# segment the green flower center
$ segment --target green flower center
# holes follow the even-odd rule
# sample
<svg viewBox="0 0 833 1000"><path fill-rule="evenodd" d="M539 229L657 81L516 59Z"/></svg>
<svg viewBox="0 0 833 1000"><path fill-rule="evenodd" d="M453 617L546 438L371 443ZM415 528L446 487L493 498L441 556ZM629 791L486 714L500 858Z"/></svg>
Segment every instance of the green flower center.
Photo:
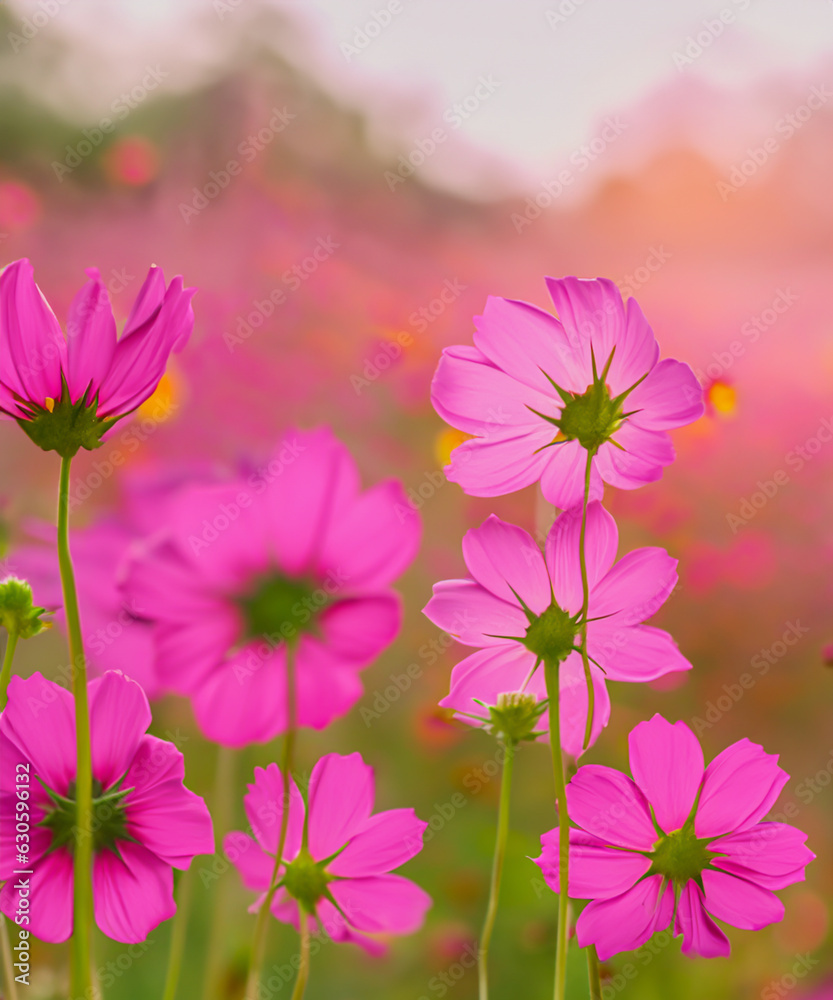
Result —
<svg viewBox="0 0 833 1000"><path fill-rule="evenodd" d="M652 861L652 866L647 875L660 874L678 884L683 884L692 879L699 879L701 873L715 857L715 853L707 851L708 839L698 839L694 831L693 823L687 823L683 828L663 836L654 847L654 851L649 856Z"/></svg>
<svg viewBox="0 0 833 1000"><path fill-rule="evenodd" d="M566 440L578 440L581 446L590 452L595 453L601 445L610 439L623 423L622 400L612 399L606 385L600 381L594 381L582 395L573 395L563 408L558 424L560 430Z"/></svg>
<svg viewBox="0 0 833 1000"><path fill-rule="evenodd" d="M288 894L301 903L307 913L314 913L317 903L324 897L329 897L327 884L335 878L326 872L325 863L316 863L306 848L302 848L301 852L286 868L282 883Z"/></svg>
<svg viewBox="0 0 833 1000"><path fill-rule="evenodd" d="M268 637L276 641L294 639L302 632L316 632L316 616L330 602L323 590L315 588L308 580L288 577L278 572L274 572L257 580L249 592L237 597L237 602L242 612L245 624L245 640Z"/></svg>
<svg viewBox="0 0 833 1000"><path fill-rule="evenodd" d="M105 793L98 779L93 779L92 828L93 848L95 852L107 849L116 852L117 840L137 842L128 832L124 798L132 789L119 789L120 781ZM53 836L50 851L63 846L74 852L77 829L76 789L74 780L69 786L67 796L62 796L50 789L46 789L53 807L38 824L50 830Z"/></svg>
<svg viewBox="0 0 833 1000"><path fill-rule="evenodd" d="M575 649L575 638L578 631L577 616L571 616L554 602L538 617L532 616L524 637L520 641L540 660L547 662L561 662Z"/></svg>
<svg viewBox="0 0 833 1000"><path fill-rule="evenodd" d="M606 379L615 353L614 347L601 373L597 373L596 358L591 344L591 356L593 380L583 393L576 393L564 390L548 374L544 373L560 397L563 405L560 416L553 417L528 407L535 414L556 427L559 433L545 448L576 439L591 455L595 455L601 445L608 441L619 447L612 437L621 427L627 418L637 411L624 412L623 406L627 397L648 373L619 395L612 397L606 383Z"/></svg>
<svg viewBox="0 0 833 1000"><path fill-rule="evenodd" d="M101 437L119 420L120 416L104 419L97 417L98 399L89 400L86 394L74 404L70 401L70 393L65 379L62 375L63 389L60 398L54 402L51 408L44 408L31 403L23 404L31 414L31 418L18 420L19 425L36 445L47 451L55 451L64 458L72 458L81 447L92 451L102 445Z"/></svg>
<svg viewBox="0 0 833 1000"><path fill-rule="evenodd" d="M489 728L493 735L512 744L527 740L533 740L538 735L534 730L547 705L546 701L539 701L535 695L523 692L501 693L495 706L487 706L490 718Z"/></svg>

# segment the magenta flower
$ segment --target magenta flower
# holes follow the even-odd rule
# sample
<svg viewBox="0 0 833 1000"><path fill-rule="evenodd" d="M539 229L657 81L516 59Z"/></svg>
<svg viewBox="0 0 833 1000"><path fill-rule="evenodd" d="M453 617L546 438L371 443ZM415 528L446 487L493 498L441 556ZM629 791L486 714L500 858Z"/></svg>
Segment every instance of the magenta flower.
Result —
<svg viewBox="0 0 833 1000"><path fill-rule="evenodd" d="M118 338L108 294L95 267L87 269L88 281L70 305L66 338L44 297L35 283L31 264L25 257L6 267L0 276L0 413L15 418L38 446L70 458L81 447L92 449L99 447L101 439L117 420L134 410L154 392L166 368L170 352L182 350L194 325L191 301L194 289L184 289L181 277L176 277L167 288L162 270L152 266L137 297L122 333Z"/></svg>
<svg viewBox="0 0 833 1000"><path fill-rule="evenodd" d="M136 604L124 602L117 585L117 571L135 537L122 518L107 518L82 529L70 531L70 543L75 561L75 571L86 658L92 677L109 670L120 670L143 687L149 699L154 699L162 693L155 671L152 631ZM54 526L31 520L27 524L30 533L51 544L25 544L13 550L8 559L8 567L29 582L38 601L48 609L56 609L55 620L64 629L63 597L55 543L56 531Z"/></svg>
<svg viewBox="0 0 833 1000"><path fill-rule="evenodd" d="M618 952L639 948L653 933L674 923L674 934L683 936L682 952L710 957L729 955L729 941L712 917L743 929L757 930L783 918L784 906L772 891L804 879L804 867L815 857L804 845L806 834L782 822L763 822L789 777L777 764L778 758L745 738L731 745L705 767L700 744L685 722L670 723L659 715L636 726L629 735L630 763L634 780L607 766L582 765L567 786L569 817L580 829L570 829L569 895L591 900L578 919L576 930L580 946L595 944L603 961ZM549 886L558 892L558 828L542 835L542 855L537 861Z"/></svg>
<svg viewBox="0 0 833 1000"><path fill-rule="evenodd" d="M95 921L105 935L122 942L142 942L152 929L175 913L172 867L186 870L195 855L213 852L212 822L203 800L184 787L184 758L174 745L145 733L152 717L142 688L118 672L109 672L89 684L93 787L93 896ZM19 913L30 918L23 926L44 941L61 942L72 934L76 754L74 700L69 692L37 673L25 680L14 676L9 686L9 701L0 721L0 881L7 880L0 894L0 910L13 921ZM25 817L15 803L26 802ZM32 874L14 874L23 868Z"/></svg>
<svg viewBox="0 0 833 1000"><path fill-rule="evenodd" d="M525 302L489 297L483 316L475 317L474 346L453 346L444 351L432 385L432 402L444 421L475 438L454 449L446 476L474 496L495 496L513 492L540 480L545 498L557 507L567 509L582 501L588 451L592 457L589 499L602 499L603 483L630 490L657 479L675 456L667 430L690 423L703 414L702 389L688 365L669 359L658 361L659 349L653 333L634 298L624 305L618 287L608 279L546 279L559 319Z"/></svg>
<svg viewBox="0 0 833 1000"><path fill-rule="evenodd" d="M288 433L275 449L271 462L242 481L211 487L199 486L182 492L169 506L171 528L143 550L128 568L127 594L154 624L157 673L164 687L191 697L199 726L210 739L232 747L271 739L287 727L286 680L287 642L295 648L298 725L322 728L351 708L363 690L358 673L395 639L401 620L400 600L390 585L412 560L420 539L420 522L397 481L387 481L361 493L357 468L347 449L327 430Z"/></svg>
<svg viewBox="0 0 833 1000"><path fill-rule="evenodd" d="M579 640L582 591L579 555L581 509L575 508L558 516L547 537L544 553L526 532L491 515L479 528L469 531L463 539L463 554L471 578L437 583L424 612L430 620L466 645L481 647L453 668L450 693L440 704L453 708L464 722L485 723L483 705L495 706L500 695L526 691L542 699L547 695L541 663L548 658L559 662L561 745L574 757L581 753L587 719L587 688L580 654L576 650ZM589 600L587 638L595 696L592 741L609 720L610 704L604 680L645 681L691 667L667 632L642 624L661 607L677 583L676 562L661 548L636 549L614 564L618 543L616 523L598 501L588 504L586 542Z"/></svg>
<svg viewBox="0 0 833 1000"><path fill-rule="evenodd" d="M426 823L418 819L412 809L394 809L371 815L374 797L373 771L357 752L343 757L332 752L319 760L313 768L305 801L293 779L290 786L290 808L286 840L278 874L280 886L272 900L271 911L278 920L299 927L299 901L309 916L310 931L317 934L320 924L333 941L353 941L372 953L384 951L384 945L374 935L412 933L420 928L432 900L419 886L401 876L388 874L420 852ZM255 768L255 780L243 801L255 840L239 831L226 836L224 850L237 867L245 886L261 894L249 910L254 913L260 908L273 877L283 812L284 785L281 770L273 763L266 768Z"/></svg>

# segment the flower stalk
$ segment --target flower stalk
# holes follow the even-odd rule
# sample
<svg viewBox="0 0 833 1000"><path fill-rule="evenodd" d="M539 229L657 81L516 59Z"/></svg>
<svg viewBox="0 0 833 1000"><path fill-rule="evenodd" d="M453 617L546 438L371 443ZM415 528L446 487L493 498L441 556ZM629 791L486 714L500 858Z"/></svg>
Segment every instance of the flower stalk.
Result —
<svg viewBox="0 0 833 1000"><path fill-rule="evenodd" d="M0 669L0 712L5 707L7 700L7 691L11 675L11 671L12 663L18 639L18 635L16 629L9 629L2 666Z"/></svg>
<svg viewBox="0 0 833 1000"><path fill-rule="evenodd" d="M512 773L516 744L512 739L499 742L504 754L501 781L497 829L488 903L478 950L478 968L479 1000L488 1000L488 954L496 917L508 835Z"/></svg>
<svg viewBox="0 0 833 1000"><path fill-rule="evenodd" d="M300 963L297 977L291 1000L303 1000L309 975L310 955L310 944L309 921L304 905L299 901L299 916L300 938Z"/></svg>
<svg viewBox="0 0 833 1000"><path fill-rule="evenodd" d="M560 881L554 995L555 1000L564 1000L566 984L566 970L568 939L568 906L569 824L563 759L560 734L558 662L548 658L543 661L548 700L549 731L556 799L559 821L559 877Z"/></svg>
<svg viewBox="0 0 833 1000"><path fill-rule="evenodd" d="M291 640L286 643L287 730L285 735L281 765L283 780L283 794L281 823L275 861L270 884L257 915L252 948L250 969L245 992L246 1000L255 1000L260 982L260 971L264 959L271 904L278 886L278 876L288 828L290 805L290 781L294 758L294 748L297 726L297 708L295 666L295 643ZM302 910L301 925L303 958L304 919ZM299 969L299 981L302 974Z"/></svg>
<svg viewBox="0 0 833 1000"><path fill-rule="evenodd" d="M73 870L74 882L73 927L71 958L72 996L93 996L91 969L92 886L91 881L92 851L92 770L87 675L75 580L68 535L69 493L71 458L62 457L59 487L57 548L66 620L75 710L77 767L76 774L76 825Z"/></svg>

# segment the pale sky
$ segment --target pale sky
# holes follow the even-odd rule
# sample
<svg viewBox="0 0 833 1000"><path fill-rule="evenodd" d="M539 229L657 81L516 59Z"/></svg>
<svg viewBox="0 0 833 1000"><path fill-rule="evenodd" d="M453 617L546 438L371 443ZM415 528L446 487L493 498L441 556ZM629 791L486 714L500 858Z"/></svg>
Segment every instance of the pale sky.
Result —
<svg viewBox="0 0 833 1000"><path fill-rule="evenodd" d="M369 111L374 141L387 152L409 153L440 127L447 138L441 149L424 164L425 177L435 183L461 191L497 183L509 188L534 187L583 144L597 135L606 115L625 112L680 83L705 93L724 87L730 95L762 92L758 108L763 129L783 87L785 108L789 108L791 88L808 81L833 85L833 3L825 0L393 0L166 0L71 0L43 31L72 37L76 56L59 71L33 73L30 86L47 91L53 105L68 105L78 116L93 115L152 63L169 68L172 89L210 78L225 64L263 4L287 13L302 29L287 56L315 76L343 102ZM736 123L717 119L700 123L702 143L742 142ZM37 0L9 0L8 9L22 18L38 9ZM691 35L706 41L701 55L686 46ZM759 126L753 109L748 117L751 137ZM455 113L454 104L463 102L466 116Z"/></svg>

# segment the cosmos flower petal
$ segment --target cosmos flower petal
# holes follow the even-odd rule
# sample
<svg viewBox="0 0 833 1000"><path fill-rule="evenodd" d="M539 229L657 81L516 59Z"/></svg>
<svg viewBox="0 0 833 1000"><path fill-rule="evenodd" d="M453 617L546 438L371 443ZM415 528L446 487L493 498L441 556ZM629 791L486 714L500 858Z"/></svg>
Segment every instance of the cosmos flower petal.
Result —
<svg viewBox="0 0 833 1000"><path fill-rule="evenodd" d="M576 923L576 933L579 946L584 947L594 943L600 960L605 961L618 953L637 949L648 940L655 931L663 929L670 923L673 912L673 889L659 874L644 879L618 896L605 899L594 899L583 910Z"/></svg>
<svg viewBox="0 0 833 1000"><path fill-rule="evenodd" d="M519 597L534 614L540 614L549 606L551 599L550 584L541 550L527 532L516 526L503 521L495 515L490 515L480 527L468 531L463 538L462 549L467 568L474 580L497 597L517 607Z"/></svg>
<svg viewBox="0 0 833 1000"><path fill-rule="evenodd" d="M694 881L688 881L681 891L677 908L674 932L675 936L683 934L682 953L689 955L699 955L706 958L728 956L730 952L730 945L726 936L709 916L703 905L703 894Z"/></svg>
<svg viewBox="0 0 833 1000"><path fill-rule="evenodd" d="M756 824L771 809L789 777L778 765L778 756L766 754L760 745L752 743L747 739L743 739L728 747L713 760L706 769L695 821L695 830L699 838L714 837L733 832L740 832Z"/></svg>
<svg viewBox="0 0 833 1000"><path fill-rule="evenodd" d="M678 580L677 563L664 549L656 547L644 547L627 553L594 586L590 607L590 616L607 618L600 624L606 627L640 624L653 616L669 597Z"/></svg>
<svg viewBox="0 0 833 1000"><path fill-rule="evenodd" d="M428 825L416 816L414 810L405 808L385 811L372 816L352 835L347 845L334 861L328 865L328 871L339 876L354 878L383 874L397 868L412 858L422 849L424 832Z"/></svg>
<svg viewBox="0 0 833 1000"><path fill-rule="evenodd" d="M464 714L460 716L461 721L472 723L468 716L488 717L488 710L474 699L489 705L495 705L500 694L525 690L543 697L544 683L543 668L539 667L532 675L536 656L517 643L505 643L499 646L479 650L457 663L452 671L450 692L439 704ZM524 686L531 673L531 680Z"/></svg>
<svg viewBox="0 0 833 1000"><path fill-rule="evenodd" d="M692 669L692 665L682 654L672 636L665 631L646 625L615 628L605 627L603 623L593 623L588 628L588 646L590 655L604 667L607 679L620 681L643 682L653 680L669 673Z"/></svg>
<svg viewBox="0 0 833 1000"><path fill-rule="evenodd" d="M554 428L541 420L540 428L527 432L520 431L512 436L498 435L478 437L465 441L452 451L450 464L444 469L448 481L458 483L469 495L489 497L498 496L517 491L537 481L548 466L550 448L545 447L552 441Z"/></svg>
<svg viewBox="0 0 833 1000"><path fill-rule="evenodd" d="M379 957L385 954L389 948L383 938L370 936L354 930L335 906L327 900L320 900L317 909L317 919L309 918L311 933L316 933L321 927L331 940L341 943L354 943L361 947L365 952L374 957ZM293 916L287 921L299 926L297 907L293 900L288 904L294 908Z"/></svg>
<svg viewBox="0 0 833 1000"><path fill-rule="evenodd" d="M346 661L314 636L302 636L298 654L297 686L298 724L320 730L347 713L363 694L363 686L358 670L364 664Z"/></svg>
<svg viewBox="0 0 833 1000"><path fill-rule="evenodd" d="M265 768L258 767L254 768L254 782L247 786L248 790L244 798L244 805L249 822L261 849L273 858L277 855L283 818L284 786L283 773L274 761ZM289 814L282 857L289 860L296 855L301 846L305 811L304 801L294 780L290 778L289 799Z"/></svg>
<svg viewBox="0 0 833 1000"><path fill-rule="evenodd" d="M580 654L572 653L559 667L559 711L561 743L566 753L577 758L583 753L588 711L588 698L587 683ZM610 719L610 701L603 674L595 665L589 664L594 693L594 703L593 722L588 747L594 743Z"/></svg>
<svg viewBox="0 0 833 1000"><path fill-rule="evenodd" d="M42 941L57 943L65 941L71 936L73 924L73 859L68 850L61 848L39 859L30 880L28 901L30 922L25 929ZM16 882L8 880L0 892L0 909L13 923L19 906L19 891L14 888Z"/></svg>
<svg viewBox="0 0 833 1000"><path fill-rule="evenodd" d="M626 312L618 287L607 278L585 279L566 277L562 279L547 278L546 283L557 313L564 327L584 376L583 392L592 379L591 344L597 372L601 373L612 354L607 381L614 396L623 392L656 363L659 351L652 331L635 301L630 298Z"/></svg>
<svg viewBox="0 0 833 1000"><path fill-rule="evenodd" d="M782 822L761 822L738 833L733 833L712 841L708 849L718 854L710 864L715 867L754 882L768 889L781 889L805 878L804 868L816 857L805 845L807 835L796 828Z"/></svg>
<svg viewBox="0 0 833 1000"><path fill-rule="evenodd" d="M350 924L359 930L371 933L409 934L417 930L422 926L427 911L431 905L431 897L422 889L410 880L396 875L387 874L363 878L352 878L330 883L330 890Z"/></svg>
<svg viewBox="0 0 833 1000"><path fill-rule="evenodd" d="M66 358L66 344L59 324L35 282L32 266L28 259L23 258L5 267L0 275L0 380L10 392L17 394L26 401L46 408L48 400L60 398L62 390L61 374Z"/></svg>
<svg viewBox="0 0 833 1000"><path fill-rule="evenodd" d="M107 290L102 281L97 268L88 268L86 272L89 280L76 295L69 309L67 324L67 363L66 378L72 401L77 403L87 392L89 402L94 398L109 369L116 346L116 327Z"/></svg>
<svg viewBox="0 0 833 1000"><path fill-rule="evenodd" d="M62 795L66 795L70 781L75 777L75 732L74 701L71 693L43 677L38 671L25 679L13 674L9 682L7 706L0 717L0 730L17 750L21 762L29 762L31 770L46 786Z"/></svg>
<svg viewBox="0 0 833 1000"><path fill-rule="evenodd" d="M136 789L125 797L129 832L157 856L173 867L186 869L194 856L214 853L213 825L204 801L184 786L184 761L182 753L171 742L149 735L144 735L127 771L123 787Z"/></svg>
<svg viewBox="0 0 833 1000"><path fill-rule="evenodd" d="M620 772L602 765L585 765L580 767L567 786L568 811L571 820L586 831L610 844L635 850L650 851L657 839L648 804L642 792L632 780Z"/></svg>
<svg viewBox="0 0 833 1000"><path fill-rule="evenodd" d="M580 564L580 544L582 512L580 508L574 508L559 515L551 527L545 545L546 561L552 580L553 594L558 605L574 614L580 610L583 599ZM614 519L599 502L590 502L587 509L585 545L588 586L592 592L612 566L615 558L618 544L618 530Z"/></svg>
<svg viewBox="0 0 833 1000"><path fill-rule="evenodd" d="M575 899L603 899L618 896L633 886L651 868L651 860L642 854L613 848L604 841L581 830L570 828L569 868L569 896ZM541 835L542 855L534 861L540 868L545 880L554 893L560 893L559 858L559 827Z"/></svg>
<svg viewBox="0 0 833 1000"><path fill-rule="evenodd" d="M223 842L223 852L233 863L237 869L246 888L258 892L266 892L271 883L275 865L275 858L266 854L255 840L244 833L238 831L234 831L226 835Z"/></svg>
<svg viewBox="0 0 833 1000"><path fill-rule="evenodd" d="M334 656L356 666L362 666L372 661L394 640L401 626L402 616L401 600L397 594L385 593L338 600L321 612L318 621L322 642Z"/></svg>
<svg viewBox="0 0 833 1000"><path fill-rule="evenodd" d="M93 861L93 900L95 919L99 927L109 938L126 943L137 943L145 940L153 929L176 912L176 906L173 896L173 877L172 868L140 844L123 841L119 843L119 854L106 850L96 854Z"/></svg>
<svg viewBox="0 0 833 1000"><path fill-rule="evenodd" d="M108 789L127 771L151 721L151 714L146 695L140 685L119 672L111 671L88 683L93 776L101 782L103 789Z"/></svg>
<svg viewBox="0 0 833 1000"><path fill-rule="evenodd" d="M272 546L280 569L291 575L309 572L319 565L320 557L336 518L352 507L360 488L358 469L347 448L326 427L311 431L288 430L274 448L270 461L255 477L255 490L265 489Z"/></svg>
<svg viewBox="0 0 833 1000"><path fill-rule="evenodd" d="M474 318L475 325L474 344L493 364L519 382L553 398L551 379L568 392L583 392L588 384L577 358L573 343L559 320L543 310L524 302L489 295L483 314Z"/></svg>
<svg viewBox="0 0 833 1000"><path fill-rule="evenodd" d="M702 872L703 885L705 892L704 907L714 917L741 929L758 930L782 919L784 915L784 906L780 899L767 889L733 875L707 869Z"/></svg>
<svg viewBox="0 0 833 1000"><path fill-rule="evenodd" d="M555 507L565 511L580 505L583 500L587 458L587 451L575 440L568 440L546 448L541 454L546 457L547 463L541 476L541 489L545 499ZM591 464L590 482L588 496L590 501L602 500L603 492L603 482L595 462Z"/></svg>
<svg viewBox="0 0 833 1000"><path fill-rule="evenodd" d="M211 740L230 747L241 747L253 742L265 742L273 738L286 728L286 716L285 645L275 648L263 643L262 651L256 644L249 644L217 665L202 678L191 694L195 715L202 731Z"/></svg>
<svg viewBox="0 0 833 1000"><path fill-rule="evenodd" d="M554 399L551 385L542 373L532 366L536 377L532 385L517 379L489 362L485 355L472 356L469 350L457 346L444 349L432 385L432 400L436 409L447 422L465 433L487 438L511 436L512 430L549 428L548 435L551 440L558 431L553 425L547 425L538 414L556 417L560 411L560 400ZM512 351L519 359L523 358L523 351Z"/></svg>
<svg viewBox="0 0 833 1000"><path fill-rule="evenodd" d="M616 488L632 490L661 478L663 467L672 463L675 457L675 452L669 435L662 431L648 430L627 419L624 424L613 436L619 447L609 442L602 444L594 462L603 480Z"/></svg>
<svg viewBox="0 0 833 1000"><path fill-rule="evenodd" d="M184 289L182 278L178 275L170 283L161 302L141 323L131 327L127 336L122 336L116 345L109 369L101 384L99 394L99 415L103 417L128 413L137 407L153 393L164 373L171 352L182 347L190 334L194 320L191 301L196 289Z"/></svg>
<svg viewBox="0 0 833 1000"><path fill-rule="evenodd" d="M324 756L316 764L311 774L308 795L309 808L308 839L309 849L315 860L323 860L343 847L353 835L363 827L371 813L374 795L373 769L366 764L359 753L344 756L332 753Z"/></svg>
<svg viewBox="0 0 833 1000"><path fill-rule="evenodd" d="M331 526L320 556L320 568L323 575L330 571L338 573L340 587L348 591L360 588L374 589L388 585L406 569L417 553L421 536L421 521L399 482L389 480L373 486L359 496L347 507L339 511Z"/></svg>
<svg viewBox="0 0 833 1000"><path fill-rule="evenodd" d="M650 430L662 431L685 425L697 420L704 413L703 391L691 368L685 363L670 359L664 359L657 364L627 398L627 411L636 410L632 418L633 423Z"/></svg>
<svg viewBox="0 0 833 1000"><path fill-rule="evenodd" d="M506 645L506 636L523 637L530 623L519 605L498 598L473 580L447 580L434 584L432 597L422 611L428 619L463 644L480 647Z"/></svg>
<svg viewBox="0 0 833 1000"><path fill-rule="evenodd" d="M685 722L670 723L656 713L650 720L639 723L629 734L629 756L631 772L636 783L652 806L657 823L667 833L682 828L690 814L703 777L705 765L701 745Z"/></svg>

